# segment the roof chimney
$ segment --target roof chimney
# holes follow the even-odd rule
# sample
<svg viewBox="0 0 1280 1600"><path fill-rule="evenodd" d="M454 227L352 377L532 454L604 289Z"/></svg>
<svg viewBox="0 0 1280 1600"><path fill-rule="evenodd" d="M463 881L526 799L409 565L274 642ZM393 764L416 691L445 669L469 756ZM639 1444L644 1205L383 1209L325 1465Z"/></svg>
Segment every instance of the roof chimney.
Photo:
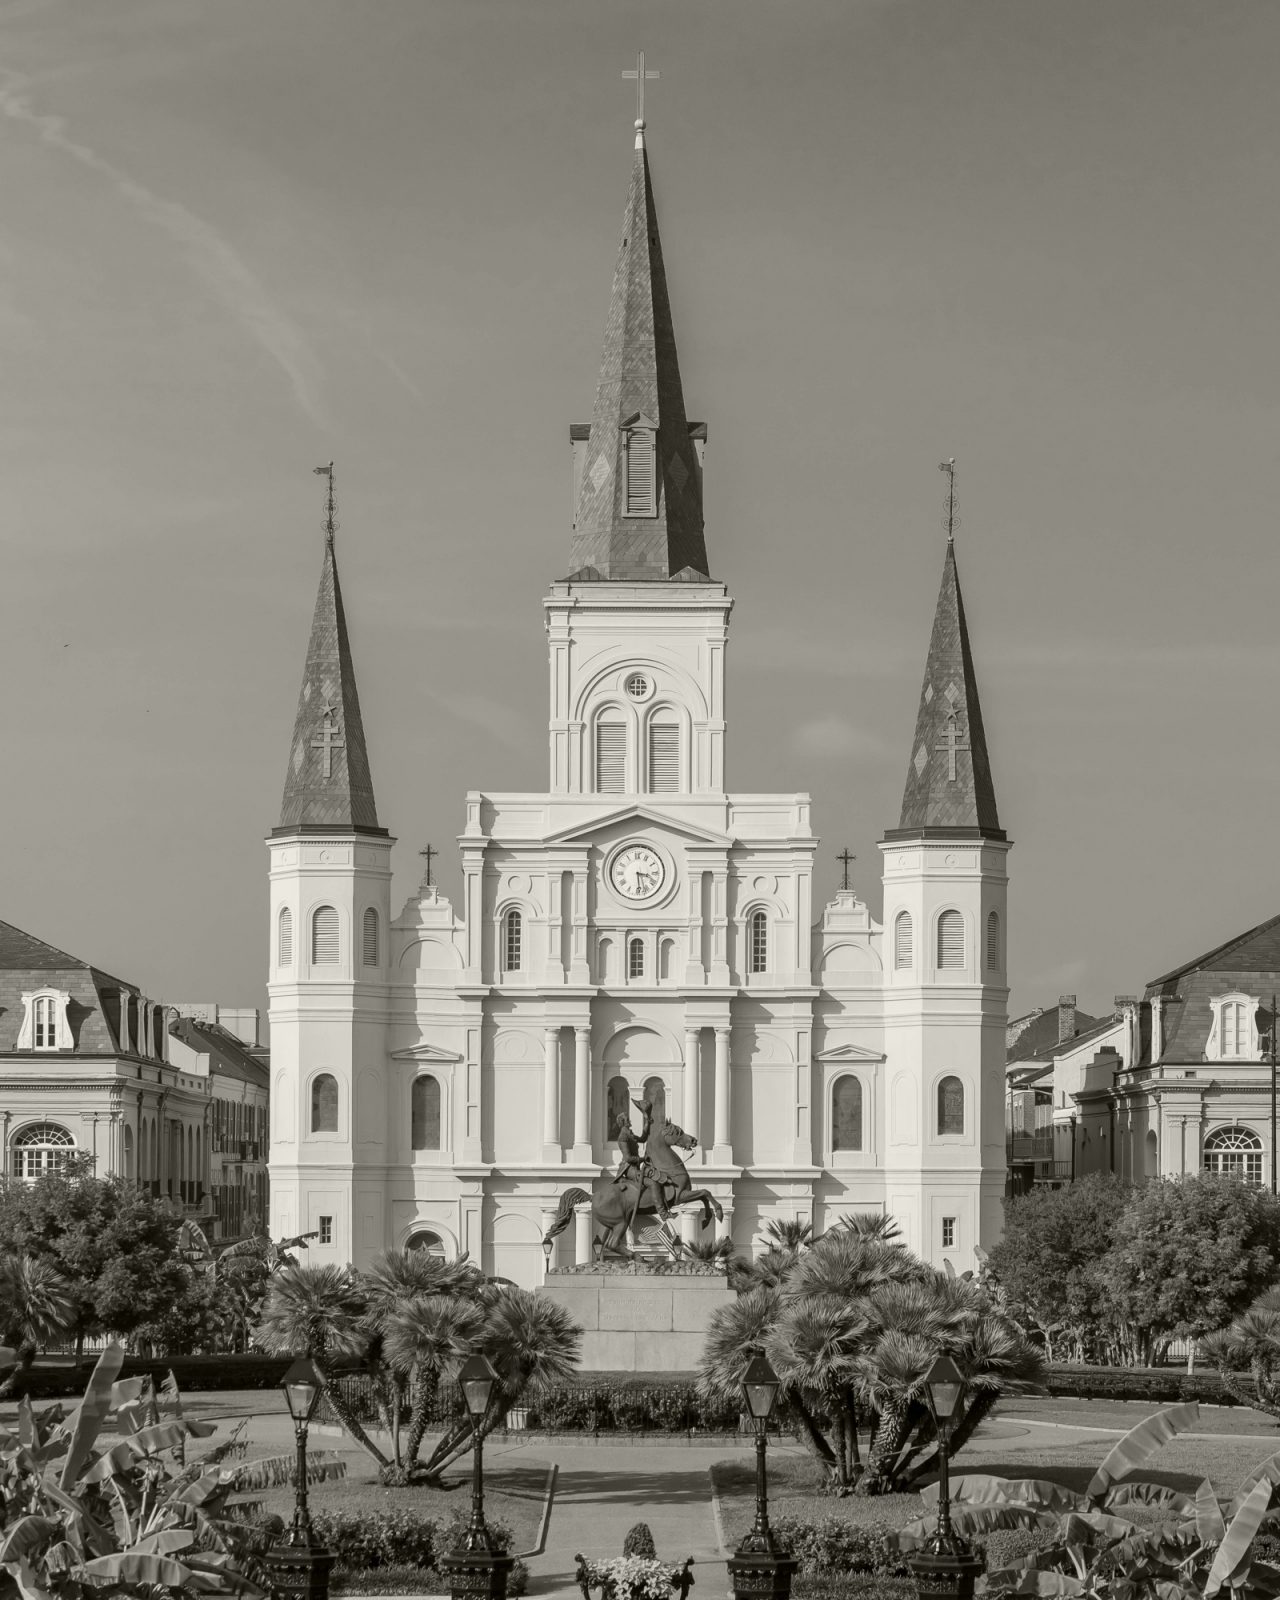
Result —
<svg viewBox="0 0 1280 1600"><path fill-rule="evenodd" d="M1076 995L1060 995L1058 1003L1058 1042L1062 1043L1074 1037L1077 1031L1075 1021Z"/></svg>

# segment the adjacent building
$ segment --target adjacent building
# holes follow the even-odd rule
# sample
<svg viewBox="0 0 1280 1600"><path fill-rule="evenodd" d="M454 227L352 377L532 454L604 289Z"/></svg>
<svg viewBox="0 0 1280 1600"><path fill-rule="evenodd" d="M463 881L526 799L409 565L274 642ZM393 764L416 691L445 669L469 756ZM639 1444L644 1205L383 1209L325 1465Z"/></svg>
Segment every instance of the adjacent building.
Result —
<svg viewBox="0 0 1280 1600"><path fill-rule="evenodd" d="M466 794L459 840L463 894L457 907L428 883L393 912L389 836L376 805L330 525L278 821L270 836L271 1233L316 1232L310 1260L365 1263L388 1245L470 1253L488 1271L531 1285L544 1270L540 1242L565 1190L591 1184L616 1155L610 1131L631 1100L647 1095L698 1140L690 1172L723 1206L722 1231L746 1250L773 1218L806 1218L822 1230L852 1210L891 1211L914 1250L963 1271L999 1232L1005 1183L1004 1112L1008 840L999 822L954 547L948 542L917 714L901 811L883 836L884 923L850 890L814 908L812 803L806 793L742 794L725 789L730 596L712 561L702 513L706 426L687 416L643 126L639 127L591 421L570 427L575 512L563 566L542 600L548 647L547 787ZM556 1241L561 1263L590 1258L591 1219Z"/></svg>

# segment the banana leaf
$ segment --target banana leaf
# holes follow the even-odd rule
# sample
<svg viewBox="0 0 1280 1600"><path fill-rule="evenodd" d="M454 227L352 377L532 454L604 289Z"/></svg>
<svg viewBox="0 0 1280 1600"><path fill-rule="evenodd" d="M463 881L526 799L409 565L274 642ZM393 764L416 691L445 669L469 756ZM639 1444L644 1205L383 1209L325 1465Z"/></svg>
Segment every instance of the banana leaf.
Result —
<svg viewBox="0 0 1280 1600"><path fill-rule="evenodd" d="M203 1473L176 1493L170 1501L171 1505L202 1506L219 1494L243 1493L293 1484L297 1459L291 1454L218 1467ZM312 1451L307 1456L307 1485L346 1477L347 1460L332 1452Z"/></svg>
<svg viewBox="0 0 1280 1600"><path fill-rule="evenodd" d="M1205 1600L1211 1600L1225 1584L1230 1584L1242 1567L1246 1567L1250 1559L1253 1541L1269 1508L1273 1487L1269 1478L1263 1478L1256 1483L1233 1518L1218 1548L1206 1580L1204 1591Z"/></svg>
<svg viewBox="0 0 1280 1600"><path fill-rule="evenodd" d="M970 1509L960 1508L952 1511L952 1525L955 1532L963 1536L976 1535L999 1530L1037 1528L1057 1529L1059 1520L1054 1514L1026 1506L1011 1505ZM932 1518L919 1518L905 1524L893 1537L899 1549L905 1551L920 1547L935 1531Z"/></svg>
<svg viewBox="0 0 1280 1600"><path fill-rule="evenodd" d="M982 1474L968 1474L953 1479L949 1487L952 1504L981 1505L1021 1504L1042 1510L1069 1510L1087 1508L1085 1496L1048 1480L1022 1479L1013 1480ZM939 1496L939 1484L935 1482L920 1489L921 1500L927 1506L935 1505Z"/></svg>
<svg viewBox="0 0 1280 1600"><path fill-rule="evenodd" d="M30 1564L25 1561L19 1561L14 1568L10 1568L10 1574L16 1583L23 1600L55 1600L54 1596L42 1586Z"/></svg>
<svg viewBox="0 0 1280 1600"><path fill-rule="evenodd" d="M1210 1482L1206 1479L1199 1485L1194 1504L1196 1534L1203 1545L1218 1545L1226 1535L1227 1527L1220 1504L1213 1492Z"/></svg>
<svg viewBox="0 0 1280 1600"><path fill-rule="evenodd" d="M120 1345L112 1343L104 1350L92 1373L83 1399L74 1416L70 1445L59 1481L64 1490L70 1489L88 1460L93 1446L110 1406L111 1390L123 1364L124 1352Z"/></svg>
<svg viewBox="0 0 1280 1600"><path fill-rule="evenodd" d="M1012 1568L987 1575L988 1591L1015 1596L1080 1596L1088 1592L1084 1583L1078 1579L1063 1573L1043 1571L1021 1571L1016 1574L1016 1581L1006 1585L1005 1580L1015 1576Z"/></svg>
<svg viewBox="0 0 1280 1600"><path fill-rule="evenodd" d="M117 1585L151 1584L168 1587L207 1590L226 1587L214 1577L203 1577L187 1565L162 1556L121 1552L85 1563L78 1569L76 1576Z"/></svg>
<svg viewBox="0 0 1280 1600"><path fill-rule="evenodd" d="M16 1562L26 1559L33 1551L43 1548L53 1537L62 1534L61 1523L55 1519L33 1515L27 1515L19 1518L8 1530L0 1543L0 1564Z"/></svg>
<svg viewBox="0 0 1280 1600"><path fill-rule="evenodd" d="M134 1405L142 1398L145 1376L137 1376L126 1380L121 1378L112 1384L111 1393L111 1405L117 1409L123 1405Z"/></svg>
<svg viewBox="0 0 1280 1600"><path fill-rule="evenodd" d="M131 1548L129 1553L165 1555L171 1555L179 1551L187 1549L195 1542L195 1534L191 1530L177 1528L173 1529L163 1529L139 1539Z"/></svg>
<svg viewBox="0 0 1280 1600"><path fill-rule="evenodd" d="M1129 1538L1134 1535L1141 1535L1148 1532L1131 1521L1095 1509L1081 1512L1072 1511L1066 1514L1061 1523L1062 1537L1067 1543L1098 1543L1096 1535L1107 1541Z"/></svg>
<svg viewBox="0 0 1280 1600"><path fill-rule="evenodd" d="M1086 1493L1092 1499L1100 1499L1116 1479L1142 1465L1159 1449L1177 1434L1189 1430L1199 1419L1198 1403L1193 1402L1164 1409L1145 1419L1122 1437L1107 1455L1088 1485Z"/></svg>
<svg viewBox="0 0 1280 1600"><path fill-rule="evenodd" d="M1229 1509L1233 1514L1238 1511L1257 1483L1265 1476L1274 1484L1280 1481L1280 1451L1262 1462L1249 1473L1237 1487L1236 1492Z"/></svg>
<svg viewBox="0 0 1280 1600"><path fill-rule="evenodd" d="M1136 1480L1132 1482L1115 1484L1105 1498L1108 1510L1131 1505L1138 1505L1162 1508L1181 1515L1189 1516L1193 1514L1196 1504L1195 1497L1150 1480Z"/></svg>
<svg viewBox="0 0 1280 1600"><path fill-rule="evenodd" d="M186 1436L182 1426L174 1421L151 1426L131 1435L100 1455L83 1475L83 1483L99 1483L126 1470L138 1459L181 1444Z"/></svg>

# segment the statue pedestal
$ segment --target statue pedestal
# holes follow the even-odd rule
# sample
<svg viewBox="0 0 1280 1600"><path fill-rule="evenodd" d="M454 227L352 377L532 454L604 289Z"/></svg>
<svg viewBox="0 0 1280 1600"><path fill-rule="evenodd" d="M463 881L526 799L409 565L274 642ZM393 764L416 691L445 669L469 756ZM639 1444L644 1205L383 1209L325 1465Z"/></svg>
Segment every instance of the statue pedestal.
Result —
<svg viewBox="0 0 1280 1600"><path fill-rule="evenodd" d="M729 1289L723 1272L693 1264L600 1263L549 1271L546 1282L536 1291L562 1305L583 1329L581 1371L656 1372L693 1371L701 1362L705 1332L714 1311L737 1300L736 1292Z"/></svg>

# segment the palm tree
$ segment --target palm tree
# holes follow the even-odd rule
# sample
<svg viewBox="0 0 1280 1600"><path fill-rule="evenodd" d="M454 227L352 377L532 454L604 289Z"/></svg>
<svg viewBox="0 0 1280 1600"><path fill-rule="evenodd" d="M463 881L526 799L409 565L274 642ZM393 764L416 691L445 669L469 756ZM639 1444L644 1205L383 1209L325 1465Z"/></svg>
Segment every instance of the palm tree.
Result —
<svg viewBox="0 0 1280 1600"><path fill-rule="evenodd" d="M18 1363L0 1385L0 1395L11 1393L19 1380L30 1370L40 1346L65 1336L74 1326L78 1309L77 1298L72 1285L48 1261L26 1255L8 1254L0 1256L0 1344L13 1345Z"/></svg>
<svg viewBox="0 0 1280 1600"><path fill-rule="evenodd" d="M430 1295L404 1302L388 1318L384 1333L383 1356L394 1372L409 1379L412 1408L402 1464L407 1471L414 1468L434 1404L441 1375L454 1367L477 1345L485 1319L478 1303L460 1296Z"/></svg>
<svg viewBox="0 0 1280 1600"><path fill-rule="evenodd" d="M367 1345L367 1335L361 1324L368 1304L351 1270L330 1265L314 1266L289 1263L273 1276L255 1331L256 1341L272 1353L305 1355L311 1358L323 1391L339 1422L383 1470L390 1466L387 1458L370 1438L332 1380L329 1368L333 1357L361 1353Z"/></svg>
<svg viewBox="0 0 1280 1600"><path fill-rule="evenodd" d="M688 1258L710 1264L718 1264L726 1262L734 1256L734 1247L731 1239L726 1237L716 1239L683 1244L683 1253Z"/></svg>
<svg viewBox="0 0 1280 1600"><path fill-rule="evenodd" d="M765 1237L773 1245L796 1252L809 1248L815 1242L812 1222L795 1218L771 1219L765 1230Z"/></svg>

